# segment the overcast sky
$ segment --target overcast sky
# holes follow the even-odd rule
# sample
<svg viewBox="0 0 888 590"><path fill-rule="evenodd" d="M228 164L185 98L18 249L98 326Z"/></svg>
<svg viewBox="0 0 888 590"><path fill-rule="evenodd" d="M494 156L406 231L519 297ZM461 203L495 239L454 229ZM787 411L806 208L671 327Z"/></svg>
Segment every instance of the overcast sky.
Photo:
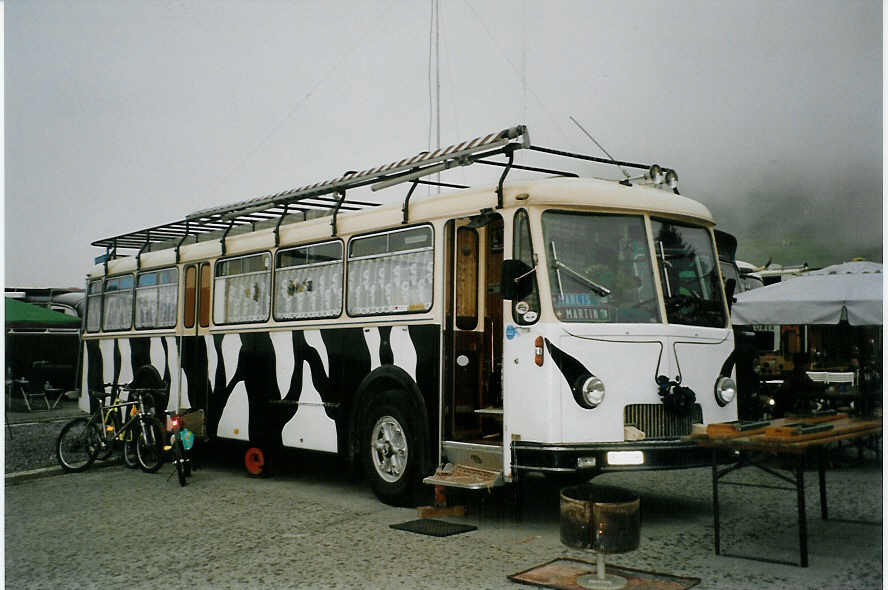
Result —
<svg viewBox="0 0 888 590"><path fill-rule="evenodd" d="M79 286L100 250L89 245L93 240L184 218L191 211L272 193L413 155L428 146L430 117L429 56L430 1L293 2L273 1L11 1L5 7L5 281L8 286ZM877 1L589 2L449 0L440 2L441 142L445 145L525 122L535 143L601 155L567 117L574 115L617 159L660 163L677 169L682 193L708 205L722 228L739 236L741 257L754 262L830 264L859 255L882 261L882 5ZM613 169L587 168L584 173L615 177ZM402 198L404 188L388 191L386 199Z"/></svg>

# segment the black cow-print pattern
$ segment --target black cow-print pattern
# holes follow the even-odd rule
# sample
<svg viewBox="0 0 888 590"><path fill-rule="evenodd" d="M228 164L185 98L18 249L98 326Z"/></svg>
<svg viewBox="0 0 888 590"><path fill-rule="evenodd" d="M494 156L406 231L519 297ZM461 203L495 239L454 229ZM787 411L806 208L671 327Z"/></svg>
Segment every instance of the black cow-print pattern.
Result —
<svg viewBox="0 0 888 590"><path fill-rule="evenodd" d="M100 389L103 383L126 383L145 371L155 375L166 394L154 396L159 410L198 408L206 410L208 434L222 438L238 439L264 446L282 446L343 453L348 448L349 416L361 384L372 373L396 366L412 379L425 401L430 432L437 432L439 347L440 329L438 325L415 325L202 335L185 337L159 336L86 340L84 347L82 389ZM90 401L84 392L81 402L85 410Z"/></svg>

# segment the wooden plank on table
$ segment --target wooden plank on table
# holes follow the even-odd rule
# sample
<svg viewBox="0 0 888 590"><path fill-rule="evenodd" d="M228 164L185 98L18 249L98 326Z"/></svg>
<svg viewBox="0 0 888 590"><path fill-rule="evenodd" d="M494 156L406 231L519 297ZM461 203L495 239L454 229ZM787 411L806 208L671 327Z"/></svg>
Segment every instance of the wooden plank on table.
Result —
<svg viewBox="0 0 888 590"><path fill-rule="evenodd" d="M766 442L787 442L792 443L810 440L838 437L882 425L880 421L854 421L847 418L824 424L832 428L816 432L807 432L804 427L800 428L791 426L792 422L782 424L768 428L764 433L756 438Z"/></svg>
<svg viewBox="0 0 888 590"><path fill-rule="evenodd" d="M834 414L829 414L810 416L801 416L794 418L786 418L787 421L798 422L802 422L808 424L817 424L827 422L832 422L849 418L848 413L836 413Z"/></svg>
<svg viewBox="0 0 888 590"><path fill-rule="evenodd" d="M805 429L799 424L789 424L789 425L770 427L762 434L761 438L767 440L794 442L826 437L835 434L834 426L830 424L814 424L815 429Z"/></svg>
<svg viewBox="0 0 888 590"><path fill-rule="evenodd" d="M751 424L745 424L737 422L717 423L709 424L706 429L706 435L711 439L725 439L750 436L763 433L767 427L772 424L768 420Z"/></svg>

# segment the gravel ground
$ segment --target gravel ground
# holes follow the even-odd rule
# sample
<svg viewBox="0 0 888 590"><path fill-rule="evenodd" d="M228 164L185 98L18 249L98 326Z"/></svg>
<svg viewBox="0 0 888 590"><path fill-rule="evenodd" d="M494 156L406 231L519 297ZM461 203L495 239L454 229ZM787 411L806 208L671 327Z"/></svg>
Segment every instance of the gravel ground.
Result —
<svg viewBox="0 0 888 590"><path fill-rule="evenodd" d="M120 466L74 474L21 481L6 487L6 587L22 590L138 588L155 589L159 585L218 590L247 588L490 589L521 590L505 576L562 556L591 562L593 555L560 544L558 486L546 481L529 482L521 488L522 502L517 515L500 492L467 496L469 514L458 520L478 526L478 530L441 539L389 529L389 525L417 518L414 510L388 507L378 502L365 484L353 481L330 458L294 455L291 469L272 478L247 478L243 473L239 452L197 471L185 488L179 487L169 463L152 476ZM708 468L677 471L613 474L594 479L593 485L618 486L640 495L642 516L641 545L636 551L608 557L609 564L702 579L695 590L882 589L882 527L818 518L816 472L808 472L807 487L811 566L807 568L714 556L712 542L711 482ZM723 550L792 561L798 558L794 492L730 486L722 494ZM827 473L831 516L836 519L879 520L882 509L882 467L872 460L861 465L846 459ZM743 471L746 482L773 483L756 471Z"/></svg>
<svg viewBox="0 0 888 590"><path fill-rule="evenodd" d="M405 544L393 554L370 556L373 538L397 539L386 525L416 517L409 510L388 508L378 503L364 486L346 478L325 459L315 469L304 463L296 473L283 473L269 480L244 480L237 452L231 460L211 461L183 491L171 480L170 464L154 479L122 467L20 483L6 488L6 588L65 588L64 580L78 580L77 587L113 588L120 579L92 575L91 570L61 570L34 578L33 572L45 569L22 534L34 526L47 505L59 506L55 494L75 483L79 494L95 494L97 504L111 503L110 489L153 498L162 506L209 511L200 518L221 520L195 547L211 546L230 537L238 550L250 556L244 564L239 559L225 565L234 577L215 578L216 566L198 549L190 558L206 565L196 584L191 578L195 571L181 571L179 581L195 588L281 587L293 584L291 567L269 572L253 560L255 550L269 534L285 546L299 540L302 587L333 587L522 588L506 581L504 576L560 556L590 561L591 555L563 547L558 537L558 485L540 481L523 488L521 515L517 520L500 492L478 505L478 498L464 498L471 506L467 521L480 526L477 532L450 538L447 551L439 555L441 540L402 533ZM642 500L642 544L637 551L609 558L609 564L700 577L702 589L789 588L873 590L883 588L882 527L842 521L882 521L882 465L871 458L860 465L852 449L836 455L827 481L831 521L819 520L816 469L806 474L810 569L712 555L711 481L707 469L605 475L592 481L596 484L621 486L637 492ZM729 486L721 490L723 552L791 561L799 559L794 496L791 492ZM62 427L80 411L69 402L51 412L7 412L5 461L7 474L56 465L55 442ZM773 484L769 477L754 470L743 470L743 481ZM64 541L52 551L68 552L75 561L89 560ZM282 532L281 506L300 507ZM199 491L202 495L194 506L179 505L181 500ZM246 523L261 515L264 523L257 531L240 520L248 516ZM32 542L46 550L46 537L38 535ZM253 584L259 571L269 584ZM153 557L168 565L168 555L161 553ZM392 560L390 566L378 566L375 559ZM47 521L48 530L62 526L56 521ZM64 518L83 518L82 509ZM265 500L241 506L246 498ZM342 538L327 533L343 528ZM276 554L262 555L262 561L273 560ZM162 519L149 527L163 529ZM352 556L349 547L364 547ZM158 547L164 544L161 534L155 541Z"/></svg>
<svg viewBox="0 0 888 590"><path fill-rule="evenodd" d="M76 402L66 401L61 402L58 407L50 411L27 412L23 405L20 408L17 399L10 410L6 412L5 443L5 473L7 474L47 467L58 466L55 453L55 447L58 436L63 426L77 415L84 415L77 406Z"/></svg>
<svg viewBox="0 0 888 590"><path fill-rule="evenodd" d="M6 431L5 466L6 473L12 473L57 465L55 446L59 432L68 419L62 419L57 421L13 426ZM12 433L12 439L10 435L10 429Z"/></svg>

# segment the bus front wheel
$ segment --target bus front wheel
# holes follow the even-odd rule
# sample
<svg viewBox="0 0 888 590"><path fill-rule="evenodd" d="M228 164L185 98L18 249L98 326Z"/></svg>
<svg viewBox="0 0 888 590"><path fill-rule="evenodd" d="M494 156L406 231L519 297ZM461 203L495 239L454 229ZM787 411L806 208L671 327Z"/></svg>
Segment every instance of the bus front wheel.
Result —
<svg viewBox="0 0 888 590"><path fill-rule="evenodd" d="M364 460L364 470L377 497L386 504L397 506L406 506L412 503L414 490L418 482L418 466L422 452L418 437L416 422L403 395L396 391L388 391L375 399L366 415L362 449Z"/></svg>

